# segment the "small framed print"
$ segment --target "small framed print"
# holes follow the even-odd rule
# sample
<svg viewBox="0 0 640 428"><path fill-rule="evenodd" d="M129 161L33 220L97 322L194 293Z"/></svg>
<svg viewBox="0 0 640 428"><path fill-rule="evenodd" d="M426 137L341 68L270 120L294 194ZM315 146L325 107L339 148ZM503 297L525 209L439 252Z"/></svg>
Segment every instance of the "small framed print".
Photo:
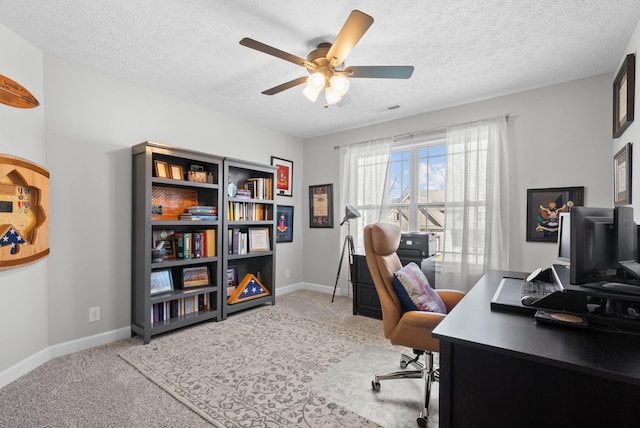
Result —
<svg viewBox="0 0 640 428"><path fill-rule="evenodd" d="M169 168L167 162L156 160L155 159L154 164L154 165L156 177L161 178L169 178Z"/></svg>
<svg viewBox="0 0 640 428"><path fill-rule="evenodd" d="M632 202L632 190L631 186L632 182L632 143L627 143L614 157L614 205L617 206L631 204Z"/></svg>
<svg viewBox="0 0 640 428"><path fill-rule="evenodd" d="M171 271L168 269L164 269L151 272L150 290L150 294L153 295L173 291L173 283Z"/></svg>
<svg viewBox="0 0 640 428"><path fill-rule="evenodd" d="M170 167L171 178L175 180L184 180L184 171L182 166L180 165L171 164Z"/></svg>
<svg viewBox="0 0 640 428"><path fill-rule="evenodd" d="M584 187L564 187L560 188L527 189L527 220L526 241L551 242L557 242L559 222L559 217L562 212L570 212L574 206L582 206L584 197Z"/></svg>
<svg viewBox="0 0 640 428"><path fill-rule="evenodd" d="M310 228L333 228L333 207L332 184L325 184L321 185L315 185L309 186L309 200L310 208L309 212Z"/></svg>
<svg viewBox="0 0 640 428"><path fill-rule="evenodd" d="M621 136L627 128L634 120L635 71L635 54L629 54L626 57L613 83L613 137L617 138Z"/></svg>
<svg viewBox="0 0 640 428"><path fill-rule="evenodd" d="M237 286L238 282L238 279L237 266L228 266L227 273L227 287L233 287Z"/></svg>
<svg viewBox="0 0 640 428"><path fill-rule="evenodd" d="M292 242L293 232L293 219L294 207L290 206L278 205L277 208L276 240L277 244L278 243Z"/></svg>
<svg viewBox="0 0 640 428"><path fill-rule="evenodd" d="M164 239L158 240L155 242L156 246L156 248L161 244L159 243L163 243L163 249L165 250L165 254L162 258L167 259L176 258L175 251L175 240L172 238L169 239Z"/></svg>
<svg viewBox="0 0 640 428"><path fill-rule="evenodd" d="M209 274L207 266L199 266L197 267L190 267L182 269L183 279L183 287L185 288L197 286L208 285L209 283Z"/></svg>
<svg viewBox="0 0 640 428"><path fill-rule="evenodd" d="M269 237L269 229L265 227L263 228L249 228L249 253L258 252L263 252L271 250L270 246Z"/></svg>
<svg viewBox="0 0 640 428"><path fill-rule="evenodd" d="M271 159L271 164L277 167L276 174L276 191L277 195L284 196L292 197L292 186L293 166L293 162L288 160L283 159L272 156Z"/></svg>

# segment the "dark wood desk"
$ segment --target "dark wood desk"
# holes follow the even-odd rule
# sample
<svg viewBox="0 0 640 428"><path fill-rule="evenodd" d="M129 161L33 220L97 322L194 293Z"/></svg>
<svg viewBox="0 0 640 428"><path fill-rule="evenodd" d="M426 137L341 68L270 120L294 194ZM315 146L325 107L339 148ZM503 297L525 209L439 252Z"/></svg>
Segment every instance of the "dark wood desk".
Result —
<svg viewBox="0 0 640 428"><path fill-rule="evenodd" d="M439 419L441 427L640 427L640 336L609 333L589 329L585 330L536 323L532 316L492 311L490 301L503 275L525 276L521 273L492 271L486 274L434 331L433 335L440 339L440 372Z"/></svg>

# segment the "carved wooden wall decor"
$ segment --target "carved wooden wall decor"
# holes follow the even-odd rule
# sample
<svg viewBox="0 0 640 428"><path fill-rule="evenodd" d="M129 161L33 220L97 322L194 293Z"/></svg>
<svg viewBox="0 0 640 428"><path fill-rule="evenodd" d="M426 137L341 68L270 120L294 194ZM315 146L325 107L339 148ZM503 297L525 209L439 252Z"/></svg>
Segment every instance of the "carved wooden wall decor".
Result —
<svg viewBox="0 0 640 428"><path fill-rule="evenodd" d="M0 270L18 267L39 260L49 254L48 206L49 202L49 174L47 170L29 161L16 157L0 154Z"/></svg>

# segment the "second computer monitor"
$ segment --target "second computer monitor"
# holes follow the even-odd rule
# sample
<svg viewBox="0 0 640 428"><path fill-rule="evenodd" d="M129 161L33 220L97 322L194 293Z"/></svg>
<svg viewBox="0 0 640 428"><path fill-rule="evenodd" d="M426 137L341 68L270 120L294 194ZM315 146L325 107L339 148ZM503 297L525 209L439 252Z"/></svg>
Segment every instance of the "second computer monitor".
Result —
<svg viewBox="0 0 640 428"><path fill-rule="evenodd" d="M557 260L565 262L570 262L571 239L570 220L570 213L566 212L559 215L558 231L557 244Z"/></svg>

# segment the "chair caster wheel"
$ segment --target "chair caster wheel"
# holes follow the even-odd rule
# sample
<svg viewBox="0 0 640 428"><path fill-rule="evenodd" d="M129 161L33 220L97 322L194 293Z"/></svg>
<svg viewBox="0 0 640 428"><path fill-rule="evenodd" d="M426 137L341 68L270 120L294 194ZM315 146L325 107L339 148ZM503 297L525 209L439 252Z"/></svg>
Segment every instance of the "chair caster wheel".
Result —
<svg viewBox="0 0 640 428"><path fill-rule="evenodd" d="M372 381L372 389L377 392L379 391L381 386L380 383L381 382Z"/></svg>
<svg viewBox="0 0 640 428"><path fill-rule="evenodd" d="M421 415L417 418L417 422L418 426L423 428L426 427L427 427L427 419Z"/></svg>

